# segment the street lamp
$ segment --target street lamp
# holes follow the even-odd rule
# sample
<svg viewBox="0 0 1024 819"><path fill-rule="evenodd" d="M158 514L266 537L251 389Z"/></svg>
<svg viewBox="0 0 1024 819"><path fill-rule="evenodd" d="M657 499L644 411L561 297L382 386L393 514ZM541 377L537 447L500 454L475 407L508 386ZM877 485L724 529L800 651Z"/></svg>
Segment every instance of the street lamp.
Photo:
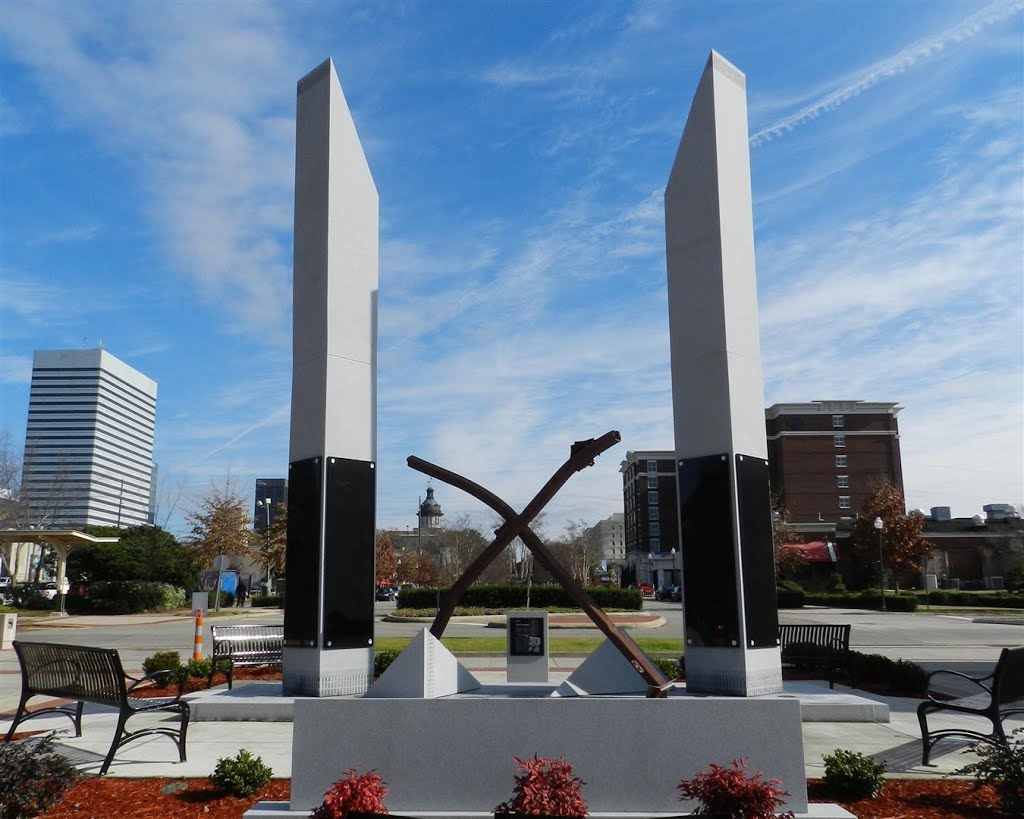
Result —
<svg viewBox="0 0 1024 819"><path fill-rule="evenodd" d="M257 500L256 505L264 509L266 517L265 536L267 545L269 548L271 517L271 509L272 499L268 497L262 500ZM269 596L271 593L272 579L271 575L272 569L268 553L268 558L266 574L266 584L263 593Z"/></svg>
<svg viewBox="0 0 1024 819"><path fill-rule="evenodd" d="M880 577L881 611L886 613L885 592L885 572L882 534L884 526L884 522L880 517L876 517L873 524L878 533L878 537L880 561Z"/></svg>

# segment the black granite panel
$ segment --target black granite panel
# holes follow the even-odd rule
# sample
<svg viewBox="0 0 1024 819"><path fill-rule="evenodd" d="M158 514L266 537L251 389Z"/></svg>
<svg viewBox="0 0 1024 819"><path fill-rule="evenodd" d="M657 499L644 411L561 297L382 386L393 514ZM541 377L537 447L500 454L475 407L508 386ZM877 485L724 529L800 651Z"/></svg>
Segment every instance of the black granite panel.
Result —
<svg viewBox="0 0 1024 819"><path fill-rule="evenodd" d="M320 562L321 547L320 536L322 514L321 500L322 488L322 458L310 458L290 464L289 471L286 561L287 573L284 625L285 644L291 646L313 647L317 645Z"/></svg>
<svg viewBox="0 0 1024 819"><path fill-rule="evenodd" d="M735 563L730 461L727 455L713 455L685 460L677 464L680 517L680 532L684 585L684 601L687 644L705 646L740 646L736 567Z"/></svg>
<svg viewBox="0 0 1024 819"><path fill-rule="evenodd" d="M375 463L332 457L327 459L324 562L324 649L365 648L373 644L375 561Z"/></svg>
<svg viewBox="0 0 1024 819"><path fill-rule="evenodd" d="M746 642L748 648L775 647L778 643L778 621L768 462L762 459L736 454L737 495L740 526L740 550L742 565Z"/></svg>

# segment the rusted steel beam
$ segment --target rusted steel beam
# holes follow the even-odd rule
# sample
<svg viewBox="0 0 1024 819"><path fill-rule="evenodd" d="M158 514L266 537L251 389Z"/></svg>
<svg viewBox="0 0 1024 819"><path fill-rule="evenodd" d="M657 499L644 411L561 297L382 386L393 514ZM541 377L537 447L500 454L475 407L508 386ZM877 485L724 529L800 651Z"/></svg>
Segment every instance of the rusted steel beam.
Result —
<svg viewBox="0 0 1024 819"><path fill-rule="evenodd" d="M495 532L495 538L457 580L441 601L431 632L437 638L441 637L463 592L515 537L519 536L539 561L565 589L571 600L585 612L595 624L619 650L648 684L648 697L665 696L671 684L659 669L589 596L547 549L529 525L573 474L593 464L594 458L622 439L614 429L599 438L574 443L569 457L520 514L489 490L462 476L414 456L408 457L408 466L465 491L490 507L503 518L504 524Z"/></svg>

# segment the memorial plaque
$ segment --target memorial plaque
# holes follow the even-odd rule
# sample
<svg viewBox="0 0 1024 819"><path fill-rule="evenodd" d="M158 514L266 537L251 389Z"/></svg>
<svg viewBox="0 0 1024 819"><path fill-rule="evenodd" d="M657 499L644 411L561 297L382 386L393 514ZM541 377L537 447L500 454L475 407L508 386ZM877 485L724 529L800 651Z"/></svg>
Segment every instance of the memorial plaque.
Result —
<svg viewBox="0 0 1024 819"><path fill-rule="evenodd" d="M741 455L736 455L736 468L743 584L745 590L744 603L744 614L747 648L774 647L778 645L778 607L775 584L763 582L765 577L775 578L774 548L772 538L770 490L768 478L769 469L767 460Z"/></svg>
<svg viewBox="0 0 1024 819"><path fill-rule="evenodd" d="M509 622L510 656L539 656L545 654L544 639L544 621L536 617L525 618L521 617L512 617Z"/></svg>
<svg viewBox="0 0 1024 819"><path fill-rule="evenodd" d="M317 646L318 628L320 554L320 528L322 501L322 467L320 458L310 458L290 464L289 471L286 561L289 588L305 590L302 594L288 594L284 620L284 637L286 646L313 647Z"/></svg>

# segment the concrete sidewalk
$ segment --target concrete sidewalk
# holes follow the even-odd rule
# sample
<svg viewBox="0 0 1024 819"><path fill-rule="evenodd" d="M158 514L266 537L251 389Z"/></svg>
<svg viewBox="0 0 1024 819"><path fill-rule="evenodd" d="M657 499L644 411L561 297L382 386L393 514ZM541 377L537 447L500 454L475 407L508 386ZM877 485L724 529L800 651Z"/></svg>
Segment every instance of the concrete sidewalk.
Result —
<svg viewBox="0 0 1024 819"><path fill-rule="evenodd" d="M839 748L858 751L885 761L891 777L937 777L947 775L976 758L962 751L968 742L950 738L939 743L931 766L920 766L921 741L916 715L917 700L881 697L837 686L835 696L856 695L888 706L889 722L853 722L803 721L802 729L806 776L814 779L823 775L822 756ZM203 721L193 718L188 729L187 762L178 764L175 745L163 736L146 737L127 745L118 752L108 774L117 777L207 777L221 757L234 756L243 748L261 757L277 777L291 777L292 723L251 720ZM65 716L51 715L35 718L19 726L19 731L57 731L60 750L71 758L83 773L96 774L109 747L117 722L116 712L87 704L83 721L83 737L74 738L72 722ZM504 668L497 668L499 658L462 658L483 684L499 685L505 682ZM937 727L964 726L986 731L985 719L952 715L931 718ZM569 676L568 658L559 658L563 667L551 673L551 683L557 683ZM156 715L135 716L129 726L134 729L159 722ZM1024 726L1024 719L1006 721L1007 732ZM6 733L12 722L12 714L0 720L0 729ZM246 687L260 684L239 681L234 689L244 695ZM826 685L820 685L817 695L827 699L830 695ZM213 690L226 695L226 685ZM202 693L187 695L190 700L202 697Z"/></svg>

